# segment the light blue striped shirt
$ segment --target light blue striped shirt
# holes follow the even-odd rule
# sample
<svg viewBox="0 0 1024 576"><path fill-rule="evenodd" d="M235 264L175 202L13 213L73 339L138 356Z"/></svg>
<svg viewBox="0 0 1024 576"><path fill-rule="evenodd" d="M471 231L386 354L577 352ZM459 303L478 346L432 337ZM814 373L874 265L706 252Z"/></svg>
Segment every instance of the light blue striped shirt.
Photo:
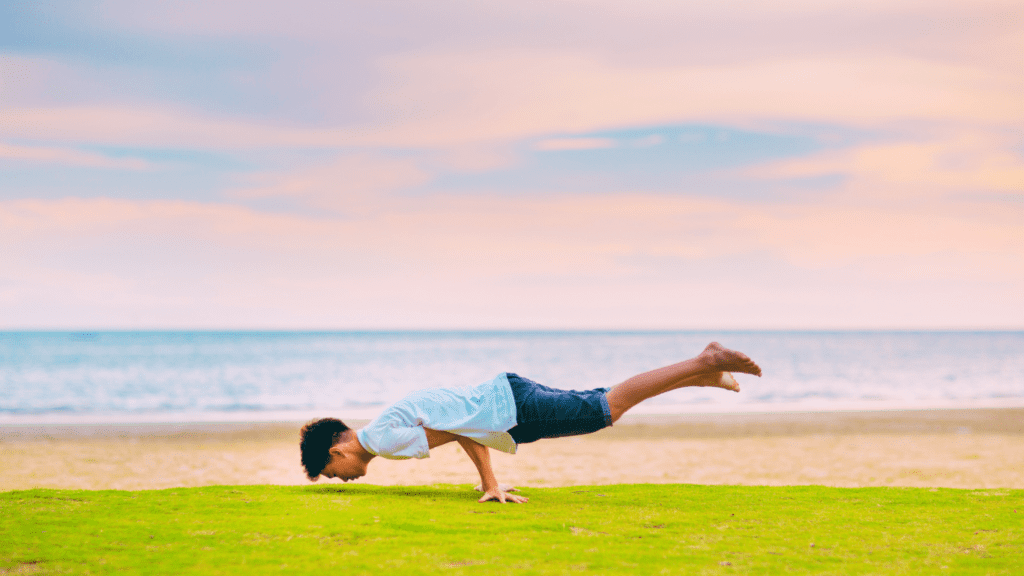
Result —
<svg viewBox="0 0 1024 576"><path fill-rule="evenodd" d="M470 438L485 446L512 454L516 453L516 443L507 432L516 425L516 410L514 397L505 372L493 379L477 386L426 389L412 393L383 411L379 416L357 432L358 441L370 453L389 459L429 458L429 448L424 428L449 432Z"/></svg>

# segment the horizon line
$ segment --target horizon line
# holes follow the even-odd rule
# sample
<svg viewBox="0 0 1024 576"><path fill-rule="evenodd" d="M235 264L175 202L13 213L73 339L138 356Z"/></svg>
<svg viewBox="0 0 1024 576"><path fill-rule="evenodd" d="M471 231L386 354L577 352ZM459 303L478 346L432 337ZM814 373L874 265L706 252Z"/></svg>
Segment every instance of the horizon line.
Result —
<svg viewBox="0 0 1024 576"><path fill-rule="evenodd" d="M664 328L622 327L608 328L549 327L533 328L505 328L501 327L485 328L425 328L421 327L331 328L273 327L123 327L0 327L0 334L34 333L87 334L110 333L304 333L341 334L376 333L380 334L397 333L569 333L707 333L713 332L740 333L802 332L903 332L907 333L920 332L940 333L945 332L1024 332L1024 327L968 327L949 326L945 327L782 327L738 328L734 327Z"/></svg>

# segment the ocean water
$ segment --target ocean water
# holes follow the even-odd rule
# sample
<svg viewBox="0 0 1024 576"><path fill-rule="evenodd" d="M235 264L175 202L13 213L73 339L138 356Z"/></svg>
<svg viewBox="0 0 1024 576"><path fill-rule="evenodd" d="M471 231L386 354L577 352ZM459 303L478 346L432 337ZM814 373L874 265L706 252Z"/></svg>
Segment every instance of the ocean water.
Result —
<svg viewBox="0 0 1024 576"><path fill-rule="evenodd" d="M1024 406L1024 332L493 332L0 332L0 423L260 420L299 419L317 414L366 419L412 390L435 386L476 384L507 370L557 388L576 389L610 386L633 375L696 355L712 339L748 354L764 368L764 378L737 376L744 392L737 394L715 389L694 388L675 391L644 403L637 412L819 410L956 406Z"/></svg>

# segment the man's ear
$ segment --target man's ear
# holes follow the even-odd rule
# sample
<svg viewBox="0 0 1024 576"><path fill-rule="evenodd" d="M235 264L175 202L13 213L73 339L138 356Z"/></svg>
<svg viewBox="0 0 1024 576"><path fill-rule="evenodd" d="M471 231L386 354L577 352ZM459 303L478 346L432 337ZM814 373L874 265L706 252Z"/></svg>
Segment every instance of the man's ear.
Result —
<svg viewBox="0 0 1024 576"><path fill-rule="evenodd" d="M338 455L336 456L342 457L344 456L344 452L341 447L340 445L335 445L329 449L329 453L333 455Z"/></svg>

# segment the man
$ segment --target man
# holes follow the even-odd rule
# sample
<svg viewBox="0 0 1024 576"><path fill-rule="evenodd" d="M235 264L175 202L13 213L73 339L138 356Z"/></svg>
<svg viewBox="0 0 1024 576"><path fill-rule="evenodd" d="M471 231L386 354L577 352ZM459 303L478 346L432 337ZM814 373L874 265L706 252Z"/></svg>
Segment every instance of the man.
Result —
<svg viewBox="0 0 1024 576"><path fill-rule="evenodd" d="M610 426L631 408L644 400L678 388L696 386L716 387L737 392L741 389L730 371L761 376L761 368L745 355L712 342L697 357L632 377L612 388L602 388L586 391L571 391L548 388L512 373L504 373L486 383L474 387L428 389L413 393L393 405L357 433L335 418L327 418L308 422L301 431L300 449L303 465L310 480L315 481L321 476L349 481L365 475L369 463L377 456L393 459L427 458L431 448L455 441L465 450L480 474L483 495L478 502L490 501L524 503L529 499L509 493L508 487L499 484L491 467L488 448L515 454L517 445L547 438L585 434Z"/></svg>

